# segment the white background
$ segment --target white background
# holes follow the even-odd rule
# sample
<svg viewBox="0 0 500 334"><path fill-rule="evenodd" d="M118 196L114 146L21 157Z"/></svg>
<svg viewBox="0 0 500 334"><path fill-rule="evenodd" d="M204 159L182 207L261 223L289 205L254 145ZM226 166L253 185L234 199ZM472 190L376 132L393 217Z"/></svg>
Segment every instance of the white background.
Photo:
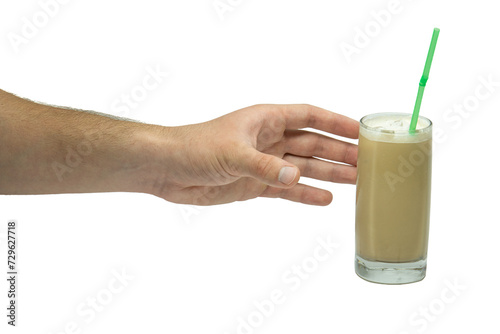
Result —
<svg viewBox="0 0 500 334"><path fill-rule="evenodd" d="M0 88L42 102L115 114L121 94L131 94L153 68L170 74L125 116L155 124L174 125L204 121L256 103L310 103L358 119L371 112L412 110L433 27L442 28L421 111L441 132L434 145L433 196L427 278L419 283L400 286L371 285L354 274L354 186L301 180L333 191L333 203L326 207L313 207L275 199L261 199L212 207L178 206L146 194L100 194L0 197L0 241L2 272L6 271L5 232L8 218L19 221L19 303L18 328L6 326L7 281L0 283L1 333L333 333L491 333L498 329L499 298L498 275L499 234L498 195L498 136L500 117L500 59L498 10L493 0L459 1L401 0L395 12L380 25L373 15L392 9L391 1L263 0L223 0L233 9L220 16L213 6L213 0L171 1L121 1L73 0L52 8L52 16L44 23L41 4L35 0L3 1L0 6ZM338 248L300 281L300 288L283 279L294 264L310 263L319 239L337 241ZM283 302L263 316L254 304L270 298L273 289L284 293ZM21 34L27 20L42 26L16 48L9 39ZM117 294L109 291L108 284L120 288L112 273L124 271L133 278ZM359 47L349 60L341 51L341 45L356 43ZM93 298L106 304L99 313L86 304ZM356 32L370 28L367 42ZM497 83L488 90L481 78ZM240 324L250 318L254 326Z"/></svg>

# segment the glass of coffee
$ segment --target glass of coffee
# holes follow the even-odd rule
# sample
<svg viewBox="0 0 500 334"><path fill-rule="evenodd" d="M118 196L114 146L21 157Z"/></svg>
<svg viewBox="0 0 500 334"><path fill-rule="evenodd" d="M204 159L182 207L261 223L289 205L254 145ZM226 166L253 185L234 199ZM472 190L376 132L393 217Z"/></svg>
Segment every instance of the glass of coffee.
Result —
<svg viewBox="0 0 500 334"><path fill-rule="evenodd" d="M390 284L402 284L420 281L425 277L426 271L431 193L432 122L424 117L419 117L416 130L410 133L409 128L411 114L399 113L378 113L364 116L360 122L359 146L357 167L358 173L356 191L356 240L355 271L362 278L371 282Z"/></svg>

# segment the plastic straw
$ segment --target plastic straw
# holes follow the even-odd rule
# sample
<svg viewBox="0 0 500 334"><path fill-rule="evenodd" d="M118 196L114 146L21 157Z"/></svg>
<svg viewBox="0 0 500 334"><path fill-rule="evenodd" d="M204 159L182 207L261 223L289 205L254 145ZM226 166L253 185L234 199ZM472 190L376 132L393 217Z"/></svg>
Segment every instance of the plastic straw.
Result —
<svg viewBox="0 0 500 334"><path fill-rule="evenodd" d="M428 79L431 66L437 41L439 35L440 29L434 27L434 29L431 41L425 64L424 71L419 83L419 87L415 104L414 110L412 116L409 130L413 133L416 129L418 118L420 108L424 91L425 86Z"/></svg>

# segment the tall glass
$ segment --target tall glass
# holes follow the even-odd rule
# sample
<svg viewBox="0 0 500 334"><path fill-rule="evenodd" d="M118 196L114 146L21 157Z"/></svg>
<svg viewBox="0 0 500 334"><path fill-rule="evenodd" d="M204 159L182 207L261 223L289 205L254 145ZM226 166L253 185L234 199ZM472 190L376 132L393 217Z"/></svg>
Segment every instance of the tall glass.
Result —
<svg viewBox="0 0 500 334"><path fill-rule="evenodd" d="M431 193L432 135L432 122L424 117L419 117L416 132L409 133L411 114L397 113L379 113L365 116L361 119L357 168L358 172L356 192L356 243L355 270L360 277L368 281L389 284L400 284L420 281L425 277L426 271Z"/></svg>

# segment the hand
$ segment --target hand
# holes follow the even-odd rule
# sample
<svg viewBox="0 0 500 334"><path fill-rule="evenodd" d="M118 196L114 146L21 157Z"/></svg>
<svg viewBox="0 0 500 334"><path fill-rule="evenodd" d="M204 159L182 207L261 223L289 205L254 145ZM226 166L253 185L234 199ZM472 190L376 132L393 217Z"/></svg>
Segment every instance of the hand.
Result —
<svg viewBox="0 0 500 334"><path fill-rule="evenodd" d="M186 203L200 205L211 205L246 200L257 197L277 197L307 204L328 205L333 197L329 191L298 183L300 176L340 183L355 183L357 172L357 145L335 139L321 134L300 129L308 127L345 137L354 139L358 137L359 123L352 119L311 105L254 105L234 112L204 123L171 128L159 127L159 144L155 152L165 152L157 157L147 170L153 177L150 193L176 203Z"/></svg>

